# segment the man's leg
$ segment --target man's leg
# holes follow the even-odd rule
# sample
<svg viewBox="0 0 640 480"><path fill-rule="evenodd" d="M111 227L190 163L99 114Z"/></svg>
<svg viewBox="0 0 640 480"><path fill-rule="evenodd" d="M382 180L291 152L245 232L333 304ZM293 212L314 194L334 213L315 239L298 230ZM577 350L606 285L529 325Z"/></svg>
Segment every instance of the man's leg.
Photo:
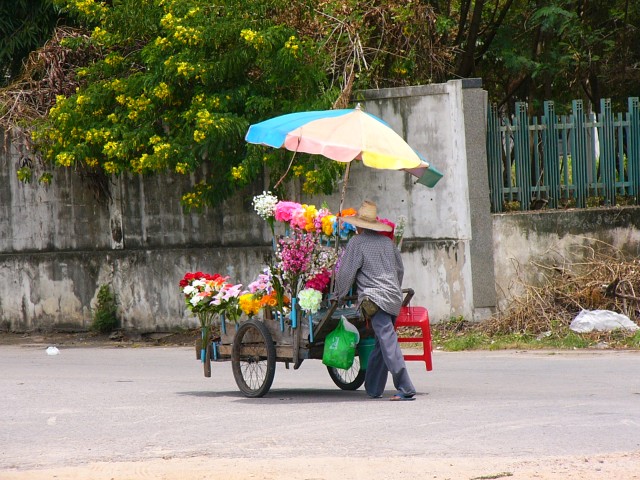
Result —
<svg viewBox="0 0 640 480"><path fill-rule="evenodd" d="M402 395L409 396L415 395L416 391L408 373L401 348L397 340L397 335L393 323L393 317L380 308L377 313L371 318L371 323L376 336L376 347L373 353L375 353L379 346L379 351L385 366L384 371L384 383L386 383L387 371L391 373L395 387ZM378 366L371 374L372 387L379 388L381 379L382 371ZM377 391L366 388L368 393ZM369 375L368 370L365 382ZM381 363L378 357L378 363ZM384 390L384 384L381 389Z"/></svg>
<svg viewBox="0 0 640 480"><path fill-rule="evenodd" d="M388 370L382 355L379 341L376 334L375 346L370 355L365 375L365 389L368 395L375 398L380 397L383 393L386 385L388 374Z"/></svg>

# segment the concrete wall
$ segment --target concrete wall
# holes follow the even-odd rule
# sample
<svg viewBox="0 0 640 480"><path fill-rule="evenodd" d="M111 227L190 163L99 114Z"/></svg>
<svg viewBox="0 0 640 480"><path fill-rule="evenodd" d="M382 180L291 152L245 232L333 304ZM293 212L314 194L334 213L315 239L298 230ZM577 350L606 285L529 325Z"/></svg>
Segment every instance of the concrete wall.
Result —
<svg viewBox="0 0 640 480"><path fill-rule="evenodd" d="M522 294L524 285L536 285L540 280L540 270L531 263L548 264L554 261L561 265L563 258L572 263L578 260L581 254L587 253L585 247L608 250L616 249L628 255L637 256L640 252L640 207L616 207L581 210L529 212L521 213L497 214L493 216L494 243L493 248L495 262L496 286L499 308L505 308L512 297L516 297Z"/></svg>
<svg viewBox="0 0 640 480"><path fill-rule="evenodd" d="M4 154L0 154L0 178L4 186L0 192L0 322L18 331L57 325L89 326L98 290L102 284L110 284L117 296L124 327L151 330L196 324L183 307L177 285L184 272L198 270L228 274L236 281L249 283L262 268L264 255L269 251L268 231L263 221L252 211L251 198L262 191L262 184L245 190L219 208L186 215L181 209L178 200L185 189L199 180L198 176L126 176L111 179L109 201L97 202L91 190L70 171L57 171L52 186L19 184L16 175L22 148L5 135ZM365 197L377 201L380 215L393 220L404 214L408 219L403 252L406 272L404 285L416 289L415 304L428 306L433 321L460 315L479 319L492 310L496 292L486 286L493 284L492 256L485 246L493 243L484 152L486 94L475 81L453 81L446 84L361 92L363 109L383 118L446 175L433 190L414 183L415 179L404 172L370 170L357 163L352 169L346 193L346 206L358 207ZM325 199L333 210L339 209L338 193L328 198L295 198L319 204Z"/></svg>

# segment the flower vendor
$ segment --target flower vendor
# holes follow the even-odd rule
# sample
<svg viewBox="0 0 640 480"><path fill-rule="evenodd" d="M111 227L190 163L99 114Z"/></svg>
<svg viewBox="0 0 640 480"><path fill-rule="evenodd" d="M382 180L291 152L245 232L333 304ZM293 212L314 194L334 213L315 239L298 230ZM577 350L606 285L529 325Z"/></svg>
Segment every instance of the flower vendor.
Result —
<svg viewBox="0 0 640 480"><path fill-rule="evenodd" d="M369 358L365 379L365 389L370 397L378 398L382 397L390 371L397 393L390 399L395 401L414 400L415 388L410 378L394 327L396 318L400 311L403 299L401 287L404 269L400 253L394 242L379 233L393 231L392 226L377 219L377 208L375 203L365 200L357 213L344 219L357 228L358 234L349 240L336 275L335 295L339 299L345 298L355 281L357 288L359 308L370 321L376 337L375 346Z"/></svg>

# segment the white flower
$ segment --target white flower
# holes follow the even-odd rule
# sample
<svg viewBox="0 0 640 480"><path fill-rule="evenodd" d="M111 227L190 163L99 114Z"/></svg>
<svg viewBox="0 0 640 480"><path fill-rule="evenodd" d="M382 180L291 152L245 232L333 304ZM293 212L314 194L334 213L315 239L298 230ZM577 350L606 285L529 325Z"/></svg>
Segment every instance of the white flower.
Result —
<svg viewBox="0 0 640 480"><path fill-rule="evenodd" d="M312 288L306 288L299 292L298 297L300 307L304 310L312 314L317 312L320 306L322 299L322 293Z"/></svg>
<svg viewBox="0 0 640 480"><path fill-rule="evenodd" d="M278 202L278 198L276 196L272 195L270 191L266 192L263 191L263 195L258 195L253 198L253 205L255 210L259 216L265 220L267 220L275 216L275 207Z"/></svg>
<svg viewBox="0 0 640 480"><path fill-rule="evenodd" d="M189 295L189 296L196 292L197 292L197 290L194 286L190 285L188 285L184 287L183 291L185 295Z"/></svg>

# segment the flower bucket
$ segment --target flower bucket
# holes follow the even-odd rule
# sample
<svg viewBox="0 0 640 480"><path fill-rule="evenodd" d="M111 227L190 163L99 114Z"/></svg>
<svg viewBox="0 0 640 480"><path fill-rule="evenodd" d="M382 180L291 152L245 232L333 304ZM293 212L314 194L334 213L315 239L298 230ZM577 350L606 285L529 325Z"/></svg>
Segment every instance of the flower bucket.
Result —
<svg viewBox="0 0 640 480"><path fill-rule="evenodd" d="M370 354L373 350L375 345L375 338L362 338L358 344L357 349L360 361L360 370L366 370Z"/></svg>

